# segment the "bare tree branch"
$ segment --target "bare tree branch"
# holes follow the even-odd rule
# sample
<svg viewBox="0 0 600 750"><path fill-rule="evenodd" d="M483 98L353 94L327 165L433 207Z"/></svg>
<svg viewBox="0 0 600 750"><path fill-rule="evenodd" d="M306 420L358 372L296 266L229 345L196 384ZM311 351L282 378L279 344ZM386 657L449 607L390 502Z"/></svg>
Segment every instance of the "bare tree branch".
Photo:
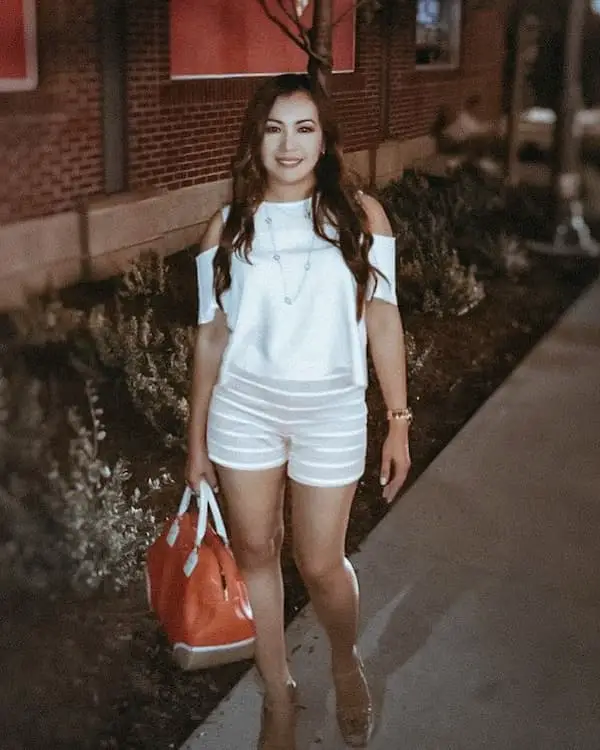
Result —
<svg viewBox="0 0 600 750"><path fill-rule="evenodd" d="M298 46L304 51L310 54L308 47L304 39L293 34L289 29L267 6L267 0L256 0L259 4L268 18L280 28L280 30Z"/></svg>
<svg viewBox="0 0 600 750"><path fill-rule="evenodd" d="M297 10L297 6L295 0L291 0L292 12L287 7L289 4L288 0L277 0L277 4L286 16L294 25L298 31L299 35L303 42L304 48L311 55L310 49L311 45L309 29L304 26L301 21Z"/></svg>
<svg viewBox="0 0 600 750"><path fill-rule="evenodd" d="M293 9L291 12L287 6L288 0L274 0L289 21L290 20L296 28L298 35L294 34L282 20L276 14L272 12L268 6L268 0L256 0L267 17L272 22L296 45L306 53L311 60L315 61L325 68L330 67L330 62L327 58L316 51L312 39L312 30L307 29L301 22L294 0L291 0ZM367 0L356 0L356 2L362 3L367 2Z"/></svg>
<svg viewBox="0 0 600 750"><path fill-rule="evenodd" d="M282 11L295 26L300 30L308 32L308 29L302 24L295 0L276 0ZM287 9L290 4L292 9L292 10Z"/></svg>
<svg viewBox="0 0 600 750"><path fill-rule="evenodd" d="M329 62L327 58L317 53L311 45L307 52L309 56L316 60L324 66L328 66Z"/></svg>
<svg viewBox="0 0 600 750"><path fill-rule="evenodd" d="M377 0L355 0L355 2L351 3L348 8L335 19L332 24L332 28L334 28L350 14L354 11L358 11L362 7L368 5L373 5Z"/></svg>
<svg viewBox="0 0 600 750"><path fill-rule="evenodd" d="M273 22L298 46L311 58L317 61L323 65L327 65L327 60L321 55L316 52L312 43L309 30L304 27L297 15L294 2L294 15L284 6L285 0L275 0L288 19L292 21L296 27L300 36L293 34L281 19L276 16L267 6L267 0L257 0L263 10L269 19ZM298 18L297 22L294 16Z"/></svg>

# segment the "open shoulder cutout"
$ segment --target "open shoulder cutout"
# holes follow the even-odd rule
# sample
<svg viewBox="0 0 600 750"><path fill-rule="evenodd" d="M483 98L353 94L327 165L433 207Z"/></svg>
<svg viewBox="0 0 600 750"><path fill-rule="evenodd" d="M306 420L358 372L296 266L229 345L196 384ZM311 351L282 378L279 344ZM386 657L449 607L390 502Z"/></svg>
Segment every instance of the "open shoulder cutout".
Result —
<svg viewBox="0 0 600 750"><path fill-rule="evenodd" d="M393 237L393 233L391 225L387 215L381 203L374 197L366 194L362 191L358 191L358 199L366 213L369 224L370 231L374 235Z"/></svg>
<svg viewBox="0 0 600 750"><path fill-rule="evenodd" d="M203 236L200 242L200 254L219 245L220 240L223 227L223 220L222 211L218 209L213 215L209 221Z"/></svg>

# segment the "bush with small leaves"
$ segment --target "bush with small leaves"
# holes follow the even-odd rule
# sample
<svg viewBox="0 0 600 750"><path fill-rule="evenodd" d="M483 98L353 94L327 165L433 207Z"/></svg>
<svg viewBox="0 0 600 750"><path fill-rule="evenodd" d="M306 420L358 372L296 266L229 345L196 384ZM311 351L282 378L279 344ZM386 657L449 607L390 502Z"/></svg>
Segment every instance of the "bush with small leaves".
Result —
<svg viewBox="0 0 600 750"><path fill-rule="evenodd" d="M529 253L522 242L516 236L512 236L505 233L501 233L495 237L489 234L482 236L477 244L477 250L469 253L471 257L477 258L478 277L503 275L514 279L529 272L531 268L531 261Z"/></svg>
<svg viewBox="0 0 600 750"><path fill-rule="evenodd" d="M515 238L519 222L515 222L514 205L501 181L471 166L465 166L453 171L444 177L432 177L413 171L407 171L400 180L393 181L382 189L380 196L394 224L402 223L412 225L415 232L423 232L423 224L430 225L432 216L438 229L438 237L445 237L445 244L456 253L461 264L476 271L478 277L506 274L513 275L518 267L520 274L529 268L526 254ZM451 266L455 272L454 261ZM515 262L516 254L520 259Z"/></svg>
<svg viewBox="0 0 600 750"><path fill-rule="evenodd" d="M111 304L96 307L90 313L88 324L100 360L105 366L118 369L122 375L133 405L154 429L167 446L184 446L189 407L188 396L191 380L191 359L196 327L178 323L176 312L181 303L171 282L170 272L162 258L154 254L147 254L134 264L121 281L117 298Z"/></svg>
<svg viewBox="0 0 600 750"><path fill-rule="evenodd" d="M98 353L103 364L120 370L134 407L156 431L168 446L183 445L189 409L188 396L191 379L191 355L195 332L193 327L168 323L158 324L150 300L141 313L127 313L123 305L116 305L112 314L106 312L106 308L95 308L90 316L89 325Z"/></svg>
<svg viewBox="0 0 600 750"><path fill-rule="evenodd" d="M71 340L76 333L85 329L86 317L84 311L67 307L57 298L51 298L31 296L23 307L16 309L9 314L14 333L7 349L17 349L26 347L42 347L48 344L61 344Z"/></svg>
<svg viewBox="0 0 600 750"><path fill-rule="evenodd" d="M129 475L124 459L110 467L100 456L100 446L106 435L97 395L91 384L86 384L90 426L74 407L67 412L67 425L71 433L64 458L56 459L57 439L65 429L62 408L53 402L49 389L20 370L8 374L0 373L0 545L0 579L4 590L73 589L85 593L102 587L121 589L141 575L141 558L158 531L153 513L146 506L149 494L173 481L165 472L150 482L144 496L137 488L132 491L128 488Z"/></svg>
<svg viewBox="0 0 600 750"><path fill-rule="evenodd" d="M397 238L398 256L397 292L400 307L407 312L430 313L440 317L447 315L463 315L477 305L485 296L483 284L476 279L474 267L465 268L460 262L456 249L450 246L450 239L443 222L438 222L434 215L421 217L420 223L404 220L396 216L394 223Z"/></svg>
<svg viewBox="0 0 600 750"><path fill-rule="evenodd" d="M450 174L438 189L446 193L450 231L454 237L459 256L464 263L475 265L479 276L515 275L525 273L530 267L527 253L516 237L520 227L513 212L519 203L518 198L509 193L501 179L487 175L473 166L464 166Z"/></svg>
<svg viewBox="0 0 600 750"><path fill-rule="evenodd" d="M5 351L10 352L59 345L56 353L81 375L99 379L115 375L122 378L134 407L158 433L167 446L183 445L188 413L188 395L191 377L190 367L195 327L178 322L180 304L179 291L171 282L171 275L165 260L157 254L149 252L141 256L115 283L116 292L106 303L98 305L87 311L66 307L58 299L32 298L24 309L11 312L13 334Z"/></svg>
<svg viewBox="0 0 600 750"><path fill-rule="evenodd" d="M404 337L407 365L407 373L410 378L416 376L423 368L433 348L430 342L420 350L417 344L415 336L405 329Z"/></svg>
<svg viewBox="0 0 600 750"><path fill-rule="evenodd" d="M153 297L166 294L169 288L169 276L167 266L163 257L152 251L148 251L141 254L139 258L135 261L121 277L119 281L118 295L124 298L134 299L138 297Z"/></svg>

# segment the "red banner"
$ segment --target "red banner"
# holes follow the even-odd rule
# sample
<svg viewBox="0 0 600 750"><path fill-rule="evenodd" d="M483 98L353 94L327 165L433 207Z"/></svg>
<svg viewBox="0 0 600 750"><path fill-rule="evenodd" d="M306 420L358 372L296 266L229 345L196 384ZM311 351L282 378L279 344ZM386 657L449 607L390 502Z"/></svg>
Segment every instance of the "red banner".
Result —
<svg viewBox="0 0 600 750"><path fill-rule="evenodd" d="M177 79L272 75L287 72L305 72L308 58L267 15L258 0L170 0L170 46L171 78ZM341 19L333 31L334 72L353 71L355 66L355 0L333 0L334 19ZM292 14L294 4L304 27L310 27L313 10L313 0L284 0L286 9ZM267 0L267 7L294 33L294 26L280 6L278 0Z"/></svg>
<svg viewBox="0 0 600 750"><path fill-rule="evenodd" d="M35 88L38 82L37 61L37 46L35 16L35 0L1 0L0 5L0 91L10 91L29 90Z"/></svg>

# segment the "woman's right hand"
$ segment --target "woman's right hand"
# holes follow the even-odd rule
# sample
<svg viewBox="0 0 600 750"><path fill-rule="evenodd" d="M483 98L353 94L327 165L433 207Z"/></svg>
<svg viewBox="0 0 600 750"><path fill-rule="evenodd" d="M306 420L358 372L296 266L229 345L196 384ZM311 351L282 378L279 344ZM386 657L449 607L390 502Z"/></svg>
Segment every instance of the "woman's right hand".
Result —
<svg viewBox="0 0 600 750"><path fill-rule="evenodd" d="M211 486L214 492L218 492L218 481L215 469L209 458L206 448L194 448L188 452L188 454L185 471L185 482L193 491L197 491L203 478Z"/></svg>

